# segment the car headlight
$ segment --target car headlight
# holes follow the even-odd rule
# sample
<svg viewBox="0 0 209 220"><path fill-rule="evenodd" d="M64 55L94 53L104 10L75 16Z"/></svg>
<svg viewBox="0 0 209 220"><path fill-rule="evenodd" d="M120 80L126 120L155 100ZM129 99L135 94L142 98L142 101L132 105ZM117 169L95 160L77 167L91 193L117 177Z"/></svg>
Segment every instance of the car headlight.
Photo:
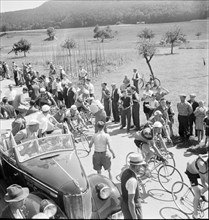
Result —
<svg viewBox="0 0 209 220"><path fill-rule="evenodd" d="M99 198L103 200L105 200L109 197L111 193L111 189L106 185L102 183L98 184L95 186L95 187Z"/></svg>
<svg viewBox="0 0 209 220"><path fill-rule="evenodd" d="M57 212L57 208L56 205L49 201L50 200L45 199L41 201L40 210L40 211L44 213L50 218L54 217Z"/></svg>

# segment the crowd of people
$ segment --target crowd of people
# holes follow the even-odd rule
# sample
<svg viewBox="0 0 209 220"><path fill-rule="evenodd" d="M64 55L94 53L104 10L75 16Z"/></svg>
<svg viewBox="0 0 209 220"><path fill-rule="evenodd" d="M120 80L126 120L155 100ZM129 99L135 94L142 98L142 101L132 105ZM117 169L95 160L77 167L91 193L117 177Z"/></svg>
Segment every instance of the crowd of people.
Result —
<svg viewBox="0 0 209 220"><path fill-rule="evenodd" d="M70 80L61 66L58 73L51 62L50 67L49 76L41 75L33 69L31 64L24 64L21 70L13 61L12 68L13 77L16 86L23 86L21 93L18 93L12 84L9 85L0 105L0 118L5 119L14 118L12 125L12 133L17 143L46 135L54 132L55 128L66 129L65 121L70 132L75 132L79 126L88 129L88 124L92 123L91 118L95 116L95 133L92 138L90 144L90 150L94 144L95 149L93 157L93 167L100 175L102 167L109 172L109 178L112 179L111 170L111 156L107 153L109 149L114 159L115 155L110 143L110 137L108 133L108 125L111 119L113 123L120 124L119 130L126 128L127 133L134 129L135 135L134 142L138 148L141 142L146 143L143 147L146 154L145 158L136 155L131 158L130 169L123 173L121 180L123 202L122 207L125 217L130 218L142 218L138 194L135 192L137 191L136 176L138 165L146 164L152 155L156 153L160 161L167 161L158 149L155 140L158 139L165 150L170 153L166 146L167 141L171 143L174 136L173 127L175 113L172 106L171 101L166 99L166 95L170 92L161 86L152 89L148 82L143 90L139 86L140 74L133 68L132 83L127 74L124 78L122 85L118 86L115 82L111 83L111 90L106 82L101 83L101 99L98 99L95 94L94 87L85 69L81 67L79 71L78 78L75 83ZM189 140L190 136L196 136L199 143L204 141L205 146L208 147L209 143L209 112L204 105L204 101L195 101L196 94L190 94L190 99L186 100L186 94L180 94L180 101L175 105L177 106L178 130L179 136L183 142ZM25 116L33 113L38 113L37 120L33 119L27 125ZM140 107L142 107L146 118L146 123L142 124L140 120ZM3 75L9 79L11 74L5 72Z"/></svg>

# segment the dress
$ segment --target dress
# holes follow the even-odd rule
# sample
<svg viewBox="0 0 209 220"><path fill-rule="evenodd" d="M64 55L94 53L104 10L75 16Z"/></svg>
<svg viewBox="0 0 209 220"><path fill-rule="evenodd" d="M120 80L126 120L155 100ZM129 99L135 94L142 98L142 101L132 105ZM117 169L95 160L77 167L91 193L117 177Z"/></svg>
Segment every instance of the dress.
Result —
<svg viewBox="0 0 209 220"><path fill-rule="evenodd" d="M195 127L196 125L196 130L203 130L203 121L206 115L206 111L205 108L201 107L197 107L194 113L196 117L195 124L196 122Z"/></svg>

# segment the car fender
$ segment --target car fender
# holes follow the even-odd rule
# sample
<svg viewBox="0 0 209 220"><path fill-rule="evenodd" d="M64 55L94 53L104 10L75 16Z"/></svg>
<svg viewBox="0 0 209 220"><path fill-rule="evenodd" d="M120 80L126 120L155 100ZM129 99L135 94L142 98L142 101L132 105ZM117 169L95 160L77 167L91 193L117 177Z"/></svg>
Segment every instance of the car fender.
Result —
<svg viewBox="0 0 209 220"><path fill-rule="evenodd" d="M96 174L92 174L88 176L88 178L92 192L92 219L97 219L95 218L101 219L105 219L112 215L113 214L121 210L120 198L121 196L120 192L116 185L108 178L102 175ZM103 200L98 197L98 193L96 189L96 185L100 183L102 183L107 185L111 190L110 196L107 199Z"/></svg>

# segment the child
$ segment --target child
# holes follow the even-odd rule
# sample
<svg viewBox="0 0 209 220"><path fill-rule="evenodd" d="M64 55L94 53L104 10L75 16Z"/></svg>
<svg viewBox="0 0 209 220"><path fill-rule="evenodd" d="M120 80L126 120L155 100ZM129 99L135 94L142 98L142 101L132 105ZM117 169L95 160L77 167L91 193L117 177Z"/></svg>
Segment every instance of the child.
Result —
<svg viewBox="0 0 209 220"><path fill-rule="evenodd" d="M174 136L173 135L173 130L172 126L174 123L174 116L175 114L173 108L171 106L171 102L170 101L166 101L166 104L168 108L168 115L170 123L169 121L168 125L169 123L170 133L170 137Z"/></svg>
<svg viewBox="0 0 209 220"><path fill-rule="evenodd" d="M209 110L207 110L206 115L206 116L203 121L204 123L204 128L206 137L205 140L205 146L208 147L209 147Z"/></svg>
<svg viewBox="0 0 209 220"><path fill-rule="evenodd" d="M204 103L203 101L199 101L199 105L194 112L195 118L196 116L195 123L195 124L197 132L198 138L198 142L200 142L203 138L203 121L206 115L206 108L204 107Z"/></svg>

